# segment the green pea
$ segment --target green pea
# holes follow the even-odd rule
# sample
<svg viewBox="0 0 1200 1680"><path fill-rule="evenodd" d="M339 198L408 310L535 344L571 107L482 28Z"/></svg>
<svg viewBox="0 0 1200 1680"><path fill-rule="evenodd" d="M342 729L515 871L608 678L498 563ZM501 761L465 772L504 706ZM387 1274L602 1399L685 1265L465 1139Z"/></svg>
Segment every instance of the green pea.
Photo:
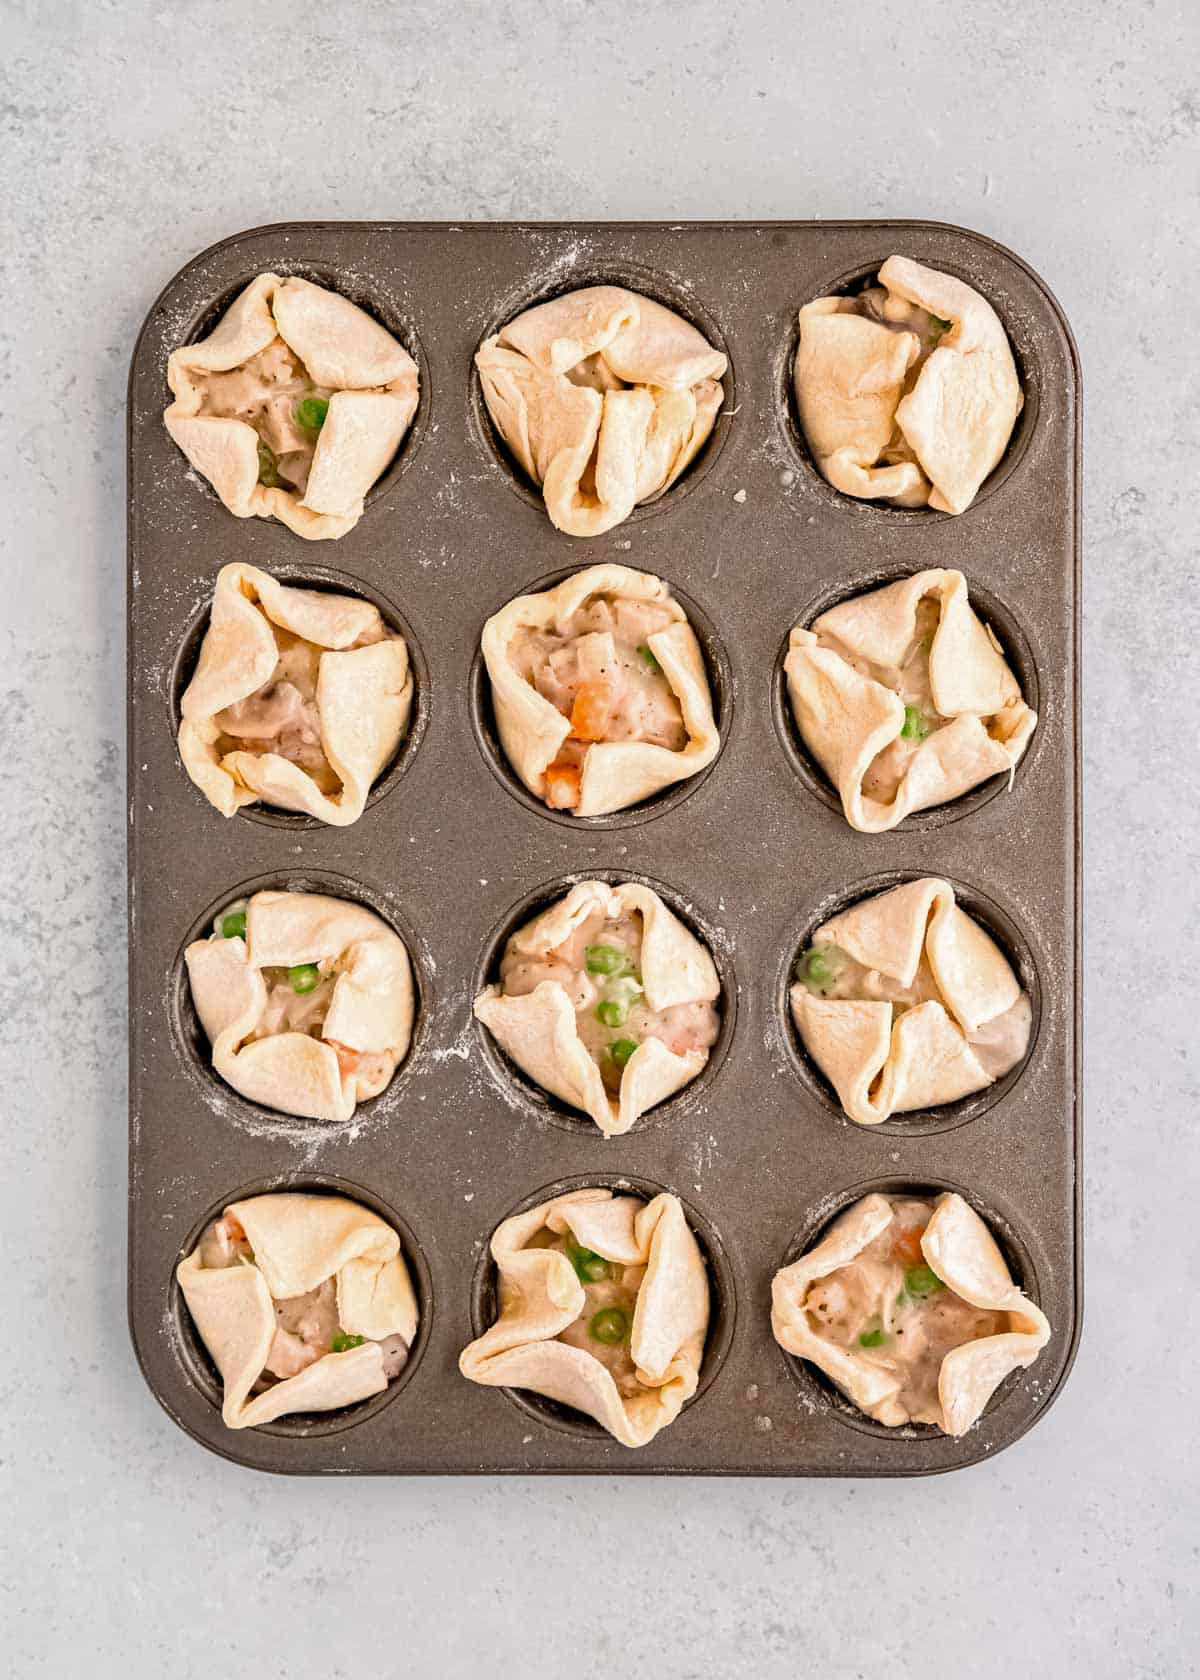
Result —
<svg viewBox="0 0 1200 1680"><path fill-rule="evenodd" d="M325 422L329 405L326 399L310 397L301 400L295 405L294 416L298 426L306 431L319 432Z"/></svg>
<svg viewBox="0 0 1200 1680"><path fill-rule="evenodd" d="M331 1343L331 1351L335 1353L341 1353L364 1344L367 1339L364 1335L350 1334L339 1331L333 1337Z"/></svg>
<svg viewBox="0 0 1200 1680"><path fill-rule="evenodd" d="M221 937L226 938L240 937L245 939L247 928L247 920L245 911L230 912L221 918L219 926Z"/></svg>
<svg viewBox="0 0 1200 1680"><path fill-rule="evenodd" d="M829 983L834 977L833 967L828 956L817 947L812 947L802 955L801 962L804 980L811 985L822 986Z"/></svg>
<svg viewBox="0 0 1200 1680"><path fill-rule="evenodd" d="M905 1270L905 1292L914 1299L921 1299L940 1291L946 1287L928 1265L922 1264Z"/></svg>
<svg viewBox="0 0 1200 1680"><path fill-rule="evenodd" d="M257 448L258 456L258 483L266 487L273 488L280 487L281 481L278 472L275 454L264 441L259 440Z"/></svg>
<svg viewBox="0 0 1200 1680"><path fill-rule="evenodd" d="M601 1256L568 1240L567 1255L581 1283L595 1283L608 1280L612 1274L610 1263Z"/></svg>
<svg viewBox="0 0 1200 1680"><path fill-rule="evenodd" d="M605 999L597 1005L594 1012L597 1020L606 1027L615 1028L624 1025L629 1012L628 1004L618 999Z"/></svg>
<svg viewBox="0 0 1200 1680"><path fill-rule="evenodd" d="M294 992L299 995L304 995L313 991L320 983L322 977L319 967L314 964L303 964L290 967L288 971L288 980Z"/></svg>
<svg viewBox="0 0 1200 1680"><path fill-rule="evenodd" d="M858 1338L860 1346L867 1348L873 1348L883 1345L886 1339L885 1334L881 1326L876 1325L861 1333Z"/></svg>
<svg viewBox="0 0 1200 1680"><path fill-rule="evenodd" d="M628 1039L622 1039L614 1042L608 1047L608 1052L613 1061L620 1067L624 1067L639 1046L636 1041Z"/></svg>
<svg viewBox="0 0 1200 1680"><path fill-rule="evenodd" d="M912 740L923 740L929 733L929 726L920 708L916 706L906 705L905 710L904 722L901 732L901 738Z"/></svg>
<svg viewBox="0 0 1200 1680"><path fill-rule="evenodd" d="M662 669L660 663L648 645L640 645L637 650L639 656L651 672L658 672Z"/></svg>
<svg viewBox="0 0 1200 1680"><path fill-rule="evenodd" d="M609 945L600 944L585 947L585 966L587 974L596 975L618 975L626 971L628 964L627 954L619 948Z"/></svg>
<svg viewBox="0 0 1200 1680"><path fill-rule="evenodd" d="M588 1330L592 1338L605 1345L615 1346L625 1340L628 1330L629 1322L628 1315L620 1308L606 1308L597 1312L589 1322Z"/></svg>

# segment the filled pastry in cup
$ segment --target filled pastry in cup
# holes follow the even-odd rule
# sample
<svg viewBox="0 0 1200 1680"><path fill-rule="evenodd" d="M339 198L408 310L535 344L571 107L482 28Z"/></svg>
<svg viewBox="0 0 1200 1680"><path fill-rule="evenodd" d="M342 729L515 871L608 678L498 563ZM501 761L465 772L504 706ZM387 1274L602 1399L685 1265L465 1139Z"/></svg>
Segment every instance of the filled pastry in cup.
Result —
<svg viewBox="0 0 1200 1680"><path fill-rule="evenodd" d="M911 813L953 800L994 775L1012 773L1027 748L1037 723L993 633L971 607L965 578L959 571L930 569L847 600L820 615L809 628L792 629L785 666L789 697L798 730L839 794L847 821L860 832L877 833L893 828Z"/></svg>
<svg viewBox="0 0 1200 1680"><path fill-rule="evenodd" d="M793 1018L805 1047L833 1087L848 1118L862 1125L875 1125L896 1114L953 1102L989 1086L1023 1061L1032 1029L1032 1004L1005 955L987 932L957 905L953 888L944 880L924 877L865 899L820 926L799 961L790 996Z"/></svg>
<svg viewBox="0 0 1200 1680"><path fill-rule="evenodd" d="M251 565L224 565L217 577L210 619L192 678L182 697L178 746L186 771L216 809L227 817L258 801L307 814L333 826L348 826L360 817L372 784L396 752L409 717L414 692L407 646L371 602L348 596L287 586Z"/></svg>
<svg viewBox="0 0 1200 1680"><path fill-rule="evenodd" d="M821 474L837 489L860 499L882 498L902 507L926 506L956 515L964 512L1003 455L1024 400L1006 330L990 304L970 286L942 272L894 254L880 267L876 283L856 294L820 297L799 310L800 337L793 370L795 396L803 431Z"/></svg>
<svg viewBox="0 0 1200 1680"><path fill-rule="evenodd" d="M983 1219L957 1193L928 1197L871 1193L847 1208L813 1248L773 1277L772 1326L776 1340L787 1352L814 1363L864 1414L885 1425L932 1424L950 1436L960 1437L976 1422L997 1386L1011 1371L1031 1366L1051 1336L1045 1314L1014 1284L1003 1256Z"/></svg>
<svg viewBox="0 0 1200 1680"><path fill-rule="evenodd" d="M588 1414L628 1448L642 1447L674 1420L697 1388L709 1317L709 1287L705 1263L678 1198L664 1191L646 1203L636 1196L594 1187L565 1194L505 1220L495 1232L490 1245L498 1276L499 1318L459 1357L462 1375L477 1384L524 1389Z"/></svg>
<svg viewBox="0 0 1200 1680"><path fill-rule="evenodd" d="M231 904L215 918L211 935L190 944L184 953L191 995L201 1026L211 1045L215 1073L248 1100L300 1118L342 1122L352 1119L357 1103L381 1094L409 1047L415 1009L411 968L404 942L380 917L358 904L304 891L262 891Z"/></svg>
<svg viewBox="0 0 1200 1680"><path fill-rule="evenodd" d="M404 1367L418 1327L418 1306L396 1230L359 1203L334 1195L279 1192L234 1202L206 1227L192 1252L177 1266L176 1277L192 1319L223 1380L222 1419L230 1429L252 1428L291 1413L329 1412L382 1392Z"/></svg>
<svg viewBox="0 0 1200 1680"><path fill-rule="evenodd" d="M209 481L226 507L238 517L274 517L304 539L343 537L361 517L366 493L389 464L412 420L418 401L418 371L410 355L388 331L345 297L309 281L263 273L240 293L205 340L179 347L168 357L167 378L174 399L163 415L167 430L195 469Z"/></svg>
<svg viewBox="0 0 1200 1680"><path fill-rule="evenodd" d="M607 562L573 574L549 590L515 598L485 623L482 646L500 739L509 762L527 788L550 807L584 817L620 811L700 772L715 758L720 745L707 672L699 641L684 611L661 578Z"/></svg>
<svg viewBox="0 0 1200 1680"><path fill-rule="evenodd" d="M606 1137L626 1133L641 1114L692 1081L705 1066L719 1032L719 979L710 953L651 888L631 881L615 886L593 880L577 883L560 901L541 912L509 939L501 962L499 978L476 998L473 1011L515 1063L544 1090L590 1115Z"/></svg>
<svg viewBox="0 0 1200 1680"><path fill-rule="evenodd" d="M727 358L684 318L641 294L611 285L576 290L524 311L481 345L475 357L488 412L512 454L541 491L554 526L573 536L594 537L618 525L639 504L654 500L675 482L706 442L721 406Z"/></svg>

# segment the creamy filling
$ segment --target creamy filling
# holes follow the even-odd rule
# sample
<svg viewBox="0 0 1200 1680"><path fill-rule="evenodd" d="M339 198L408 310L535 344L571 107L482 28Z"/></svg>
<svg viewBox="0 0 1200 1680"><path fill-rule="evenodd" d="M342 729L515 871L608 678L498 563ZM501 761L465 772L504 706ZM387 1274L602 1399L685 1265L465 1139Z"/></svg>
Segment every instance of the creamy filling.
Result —
<svg viewBox="0 0 1200 1680"><path fill-rule="evenodd" d="M642 989L641 966L643 925L641 915L635 910L611 919L598 909L583 921L569 938L543 956L528 956L509 945L500 965L501 992L508 996L529 995L543 980L560 983L575 1008L577 1032L599 1069L607 1093L616 1098L626 1063L643 1040L657 1038L676 1055L708 1050L718 1037L720 1018L714 1005L704 1001L687 1002L656 1011L649 1004Z"/></svg>
<svg viewBox="0 0 1200 1680"><path fill-rule="evenodd" d="M325 650L271 623L279 657L269 679L251 694L216 714L213 721L220 732L214 746L222 759L234 751L248 752L256 756L272 753L291 761L311 777L322 794L333 797L343 786L325 753L316 694L321 654ZM380 624L366 632L350 646L358 648L396 637Z"/></svg>
<svg viewBox="0 0 1200 1680"><path fill-rule="evenodd" d="M300 358L279 337L234 370L193 375L200 397L199 414L239 419L253 427L260 440L260 483L273 487L282 484L303 493L306 488L324 411L300 405L328 401L332 391L313 382ZM317 418L317 424L303 423Z"/></svg>
<svg viewBox="0 0 1200 1680"><path fill-rule="evenodd" d="M386 1087L394 1070L393 1058L386 1053L359 1051L325 1035L324 1023L332 1002L336 979L346 966L341 956L292 967L267 966L259 969L266 987L266 1001L261 1017L243 1042L248 1043L286 1033L301 1033L329 1044L336 1054L342 1077L357 1076L359 1100L377 1095ZM220 939L236 931L244 937L245 900L235 902L218 915L211 938ZM234 927L225 932L232 918ZM242 927L235 926L240 915Z"/></svg>
<svg viewBox="0 0 1200 1680"><path fill-rule="evenodd" d="M343 1352L370 1339L377 1340L383 1357L384 1374L390 1381L402 1368L408 1356L408 1345L400 1335L371 1339L343 1331L338 1315L336 1281L332 1276L302 1295L273 1301L276 1326L263 1371L251 1390L256 1394L299 1373L330 1352ZM219 1269L240 1264L253 1264L254 1255L242 1225L230 1212L206 1226L198 1246L204 1269Z"/></svg>
<svg viewBox="0 0 1200 1680"><path fill-rule="evenodd" d="M861 964L835 944L817 941L801 958L796 976L814 996L829 999L890 1002L893 1022L908 1009L941 996L924 948L913 982L907 984ZM990 1080L999 1079L1021 1061L1027 1049L1033 1019L1029 996L1023 990L1010 1008L972 1031L964 1031L964 1037ZM877 1097L882 1074L872 1084L870 1096Z"/></svg>
<svg viewBox="0 0 1200 1680"><path fill-rule="evenodd" d="M561 634L521 627L508 647L511 661L522 677L571 722L571 732L547 772L545 801L551 808L574 809L579 802L581 765L588 746L595 742L642 741L679 752L687 745L688 735L680 705L648 644L648 638L677 622L655 603L617 598L595 597L576 610Z"/></svg>
<svg viewBox="0 0 1200 1680"><path fill-rule="evenodd" d="M851 1262L810 1285L803 1303L810 1329L820 1338L883 1368L900 1381L897 1398L913 1422L938 1423L942 1420L937 1383L943 1359L954 1347L1010 1329L1010 1314L973 1307L942 1282L924 1260L919 1240L935 1209L928 1199L889 1197L895 1217Z"/></svg>
<svg viewBox="0 0 1200 1680"><path fill-rule="evenodd" d="M859 314L894 332L911 332L920 340L918 354L906 374L898 403L914 388L927 360L951 324L936 317L921 306L888 292L886 288L876 284L842 303L846 312ZM878 457L878 464L884 466L910 462L921 465L897 422L887 444Z"/></svg>
<svg viewBox="0 0 1200 1680"><path fill-rule="evenodd" d="M645 1275L645 1266L622 1266L580 1246L570 1234L557 1235L544 1228L531 1242L531 1247L552 1249L568 1257L584 1290L584 1305L576 1318L554 1339L587 1352L609 1370L623 1399L642 1391L631 1352L630 1341L637 1294Z"/></svg>

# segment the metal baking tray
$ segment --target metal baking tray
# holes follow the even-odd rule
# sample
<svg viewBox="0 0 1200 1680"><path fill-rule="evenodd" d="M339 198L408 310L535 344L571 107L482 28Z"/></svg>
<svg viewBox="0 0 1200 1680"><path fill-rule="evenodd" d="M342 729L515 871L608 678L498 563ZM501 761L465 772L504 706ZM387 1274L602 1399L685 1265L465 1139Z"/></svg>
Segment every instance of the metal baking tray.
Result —
<svg viewBox="0 0 1200 1680"><path fill-rule="evenodd" d="M131 1033L129 1315L135 1348L150 1389L184 1431L234 1462L284 1473L546 1472L915 1475L968 1465L1014 1441L1043 1414L1071 1365L1080 1322L1078 786L1079 371L1070 330L1048 289L1022 260L977 233L919 220L828 223L540 224L287 224L236 235L200 255L171 280L147 317L132 360L129 397L129 905ZM234 519L187 466L162 427L167 352L206 331L242 285L265 268L320 280L363 304L401 338L420 365L421 401L411 430L352 533L336 543L305 543L274 522ZM1009 1378L966 1438L875 1425L771 1339L770 1277L854 1196L894 1186L957 1187L984 1213L1054 1331L1033 1369ZM470 1385L456 1370L459 1352L495 1310L487 1238L503 1217L565 1185L669 1187L683 1198L709 1260L714 1312L698 1394L677 1421L640 1452L623 1449L587 1419L534 1397ZM194 661L218 567L237 558L289 580L365 594L404 630L417 679L412 729L358 824L344 831L262 808L223 821L184 775L175 747L178 699ZM520 788L497 746L478 651L483 621L513 595L607 558L662 575L689 611L710 662L724 745L708 772L637 809L588 822L549 812ZM791 725L781 673L788 631L837 599L928 565L961 568L1041 718L1017 773L877 837L853 833ZM799 305L871 273L895 250L964 278L994 302L1015 347L1027 400L1006 456L964 516L897 510L844 498L817 476L795 422L788 386ZM480 341L528 304L572 287L619 282L678 309L730 356L726 403L709 444L680 484L604 537L583 542L558 534L490 428L471 358ZM335 1186L387 1215L400 1229L421 1301L421 1333L403 1375L384 1394L345 1411L234 1433L221 1425L217 1379L173 1284L174 1267L215 1209L256 1189ZM702 1077L617 1140L535 1091L473 1022L470 1005L512 928L576 878L648 878L710 943L725 987L723 1035ZM844 1121L789 1025L786 980L810 929L850 898L916 874L946 875L1010 953L1035 1000L1035 1042L1022 1070L976 1098L867 1130ZM183 980L182 951L222 904L259 886L291 883L339 893L375 906L407 939L421 996L412 1050L390 1088L343 1127L287 1119L249 1104L213 1076Z"/></svg>

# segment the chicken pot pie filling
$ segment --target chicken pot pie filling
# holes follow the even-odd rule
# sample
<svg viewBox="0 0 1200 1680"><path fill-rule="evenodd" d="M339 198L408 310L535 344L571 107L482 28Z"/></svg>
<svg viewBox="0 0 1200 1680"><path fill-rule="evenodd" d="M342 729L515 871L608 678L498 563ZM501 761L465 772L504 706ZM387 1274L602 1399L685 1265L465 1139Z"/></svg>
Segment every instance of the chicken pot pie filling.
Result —
<svg viewBox="0 0 1200 1680"><path fill-rule="evenodd" d="M475 1001L474 1012L518 1066L548 1092L589 1114L607 1136L626 1132L641 1113L689 1083L702 1070L719 1033L719 978L709 952L650 888L631 882L612 887L600 881L579 882L563 899L511 936L501 960L499 982L488 986Z"/></svg>
<svg viewBox="0 0 1200 1680"><path fill-rule="evenodd" d="M523 783L551 808L590 817L623 809L699 772L715 757L719 743L707 673L699 642L683 611L661 579L617 565L600 565L576 574L544 593L518 597L486 622L482 643L499 733L506 754Z"/></svg>
<svg viewBox="0 0 1200 1680"><path fill-rule="evenodd" d="M822 475L839 490L861 499L885 499L901 507L926 506L954 514L964 512L1003 455L1024 400L1008 337L991 304L964 282L899 255L883 263L875 284L854 295L819 297L799 313L800 339L792 374L801 425Z"/></svg>
<svg viewBox="0 0 1200 1680"><path fill-rule="evenodd" d="M289 1413L334 1410L383 1391L405 1366L416 1332L419 1312L397 1233L386 1222L357 1203L341 1197L282 1192L233 1203L205 1228L192 1253L178 1266L177 1277L191 1316L224 1381L223 1420L229 1428L253 1427Z"/></svg>
<svg viewBox="0 0 1200 1680"><path fill-rule="evenodd" d="M806 1049L834 1087L845 1114L859 1124L876 1125L891 1115L948 1103L988 1087L1016 1067L1026 1055L1032 1030L1032 1004L1003 953L983 928L958 907L949 883L925 878L863 901L820 927L798 962L790 996L793 1018Z"/></svg>
<svg viewBox="0 0 1200 1680"><path fill-rule="evenodd" d="M459 1368L468 1379L485 1385L522 1388L587 1413L627 1447L643 1446L674 1419L697 1387L709 1315L709 1288L705 1263L677 1198L665 1192L650 1200L591 1188L561 1196L501 1223L490 1247L497 1270L499 1315L494 1325L463 1351Z"/></svg>
<svg viewBox="0 0 1200 1680"><path fill-rule="evenodd" d="M163 416L168 431L196 470L209 480L228 509L240 517L275 517L305 539L338 538L354 527L362 513L365 494L391 460L414 415L418 399L417 365L393 336L347 298L304 280L264 273L238 296L207 339L174 350L168 360L167 377L174 399Z"/></svg>
<svg viewBox="0 0 1200 1680"><path fill-rule="evenodd" d="M927 570L844 602L791 633L785 669L790 701L799 732L838 791L848 823L864 833L892 829L911 812L953 800L994 775L1013 772L1028 746L1037 723L993 633L971 607L965 577L954 570Z"/></svg>
<svg viewBox="0 0 1200 1680"><path fill-rule="evenodd" d="M210 936L189 945L184 955L194 1005L210 1044L215 1072L248 1099L301 1118L349 1121L358 1102L377 1096L387 1087L409 1045L415 1008L410 962L403 942L377 915L346 901L300 892L261 892L233 903L216 917Z"/></svg>
<svg viewBox="0 0 1200 1680"><path fill-rule="evenodd" d="M775 1275L771 1326L784 1349L816 1364L869 1416L886 1425L931 1424L952 1435L962 1435L976 1421L996 1387L1010 1371L1030 1365L1048 1340L1050 1327L1041 1312L1014 1284L1002 1255L981 1217L956 1193L931 1198L872 1194L851 1206L807 1255Z"/></svg>
<svg viewBox="0 0 1200 1680"><path fill-rule="evenodd" d="M351 597L283 585L255 567L231 563L218 574L210 621L194 674L182 698L179 749L186 770L209 800L225 817L258 800L308 814L334 826L346 826L360 817L372 784L396 751L411 713L413 689L407 646L373 604Z"/></svg>
<svg viewBox="0 0 1200 1680"><path fill-rule="evenodd" d="M637 504L654 500L676 481L709 437L723 399L721 382L728 360L681 316L648 298L617 286L583 288L526 310L480 346L475 359L488 412L511 453L542 491L549 517L559 529L573 536L597 536L622 522Z"/></svg>

